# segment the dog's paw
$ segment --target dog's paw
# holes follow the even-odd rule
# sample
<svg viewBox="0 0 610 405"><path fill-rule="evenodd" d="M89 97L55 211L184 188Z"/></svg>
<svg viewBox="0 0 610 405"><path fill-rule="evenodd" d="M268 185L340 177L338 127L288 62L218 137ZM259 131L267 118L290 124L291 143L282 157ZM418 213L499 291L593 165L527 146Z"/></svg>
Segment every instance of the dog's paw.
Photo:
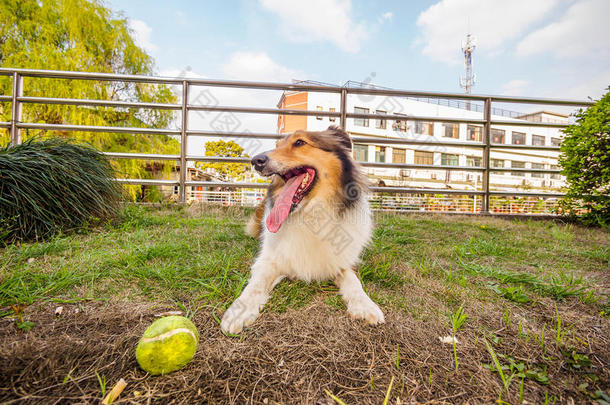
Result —
<svg viewBox="0 0 610 405"><path fill-rule="evenodd" d="M366 299L355 300L349 303L347 309L349 315L356 319L362 319L373 325L384 323L385 321L384 315L379 306L372 301L368 296Z"/></svg>
<svg viewBox="0 0 610 405"><path fill-rule="evenodd" d="M252 324L256 320L259 315L259 309L255 306L248 306L238 299L226 310L221 321L221 328L225 333L236 334L240 333L244 328Z"/></svg>

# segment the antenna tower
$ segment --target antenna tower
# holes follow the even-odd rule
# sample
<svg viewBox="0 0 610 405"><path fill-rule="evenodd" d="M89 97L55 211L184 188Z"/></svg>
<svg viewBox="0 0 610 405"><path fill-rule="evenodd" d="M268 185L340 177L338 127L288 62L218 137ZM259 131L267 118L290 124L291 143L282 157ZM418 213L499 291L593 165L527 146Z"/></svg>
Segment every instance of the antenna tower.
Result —
<svg viewBox="0 0 610 405"><path fill-rule="evenodd" d="M460 86L465 89L465 94L470 94L472 86L474 86L476 81L476 75L472 71L472 53L476 47L474 43L474 39L469 32L466 37L466 42L462 44L462 49L464 54L465 60L465 77L460 77Z"/></svg>

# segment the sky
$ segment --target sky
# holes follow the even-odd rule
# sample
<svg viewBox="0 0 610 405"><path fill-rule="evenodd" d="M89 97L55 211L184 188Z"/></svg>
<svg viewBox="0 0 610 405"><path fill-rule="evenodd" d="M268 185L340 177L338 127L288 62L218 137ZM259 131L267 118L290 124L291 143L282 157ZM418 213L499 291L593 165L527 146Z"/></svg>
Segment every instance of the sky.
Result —
<svg viewBox="0 0 610 405"><path fill-rule="evenodd" d="M128 19L136 42L156 60L155 74L163 76L283 82L294 80L312 80L338 85L350 80L409 90L463 92L458 80L464 72L462 44L469 32L474 37L476 46L473 56L476 82L471 93L588 100L599 98L610 84L610 27L607 21L610 11L610 0L301 0L235 0L215 1L107 0L106 5ZM213 88L209 91L199 88L191 96L191 103L242 106L276 107L280 92ZM276 132L276 115L237 115L238 125L234 132ZM211 129L218 113L200 112L189 118L189 128ZM205 138L189 137L189 154L197 154L204 149ZM540 110L541 106L494 105L518 111ZM243 145L243 139L236 140L250 152L267 145Z"/></svg>
<svg viewBox="0 0 610 405"><path fill-rule="evenodd" d="M277 81L305 78L339 85L348 80L370 82L389 87L414 90L461 92L459 77L464 69L461 45L468 31L475 37L474 68L477 80L472 93L585 99L589 97L598 98L610 82L610 26L607 22L610 11L610 0L407 0L399 1L321 0L296 1L291 0L162 1L158 0L111 0L108 4L114 12L121 12L128 18L138 43L155 58L157 74L191 71L208 78Z"/></svg>

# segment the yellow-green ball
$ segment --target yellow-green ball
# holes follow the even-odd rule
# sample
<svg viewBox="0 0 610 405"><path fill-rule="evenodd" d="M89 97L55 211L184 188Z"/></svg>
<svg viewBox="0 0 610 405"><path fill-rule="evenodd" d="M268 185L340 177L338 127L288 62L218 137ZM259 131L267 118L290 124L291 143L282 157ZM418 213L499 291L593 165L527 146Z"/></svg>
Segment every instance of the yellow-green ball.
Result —
<svg viewBox="0 0 610 405"><path fill-rule="evenodd" d="M147 328L139 342L136 349L136 358L138 363L143 370L153 375L168 374L181 368L191 361L197 349L199 341L199 334L194 324L187 318L180 316L169 316L158 319Z"/></svg>

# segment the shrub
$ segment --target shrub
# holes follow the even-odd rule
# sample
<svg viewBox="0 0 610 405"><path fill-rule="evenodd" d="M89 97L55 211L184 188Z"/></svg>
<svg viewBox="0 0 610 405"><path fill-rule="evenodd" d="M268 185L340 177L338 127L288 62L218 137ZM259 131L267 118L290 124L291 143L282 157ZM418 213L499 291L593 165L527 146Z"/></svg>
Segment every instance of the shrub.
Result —
<svg viewBox="0 0 610 405"><path fill-rule="evenodd" d="M559 162L562 167L562 174L566 176L568 184L567 194L561 203L561 207L569 214L580 214L579 218L583 223L605 226L610 225L610 172L610 91L597 102L586 110L580 110L576 115L577 119L575 124L564 129L565 137L562 143Z"/></svg>
<svg viewBox="0 0 610 405"><path fill-rule="evenodd" d="M56 138L45 140L30 140L20 145L0 147L0 241L9 242L20 240L38 240L60 232L67 232L86 225L92 220L103 220L116 215L121 196L121 189L114 179L114 172L106 157L90 146Z"/></svg>

